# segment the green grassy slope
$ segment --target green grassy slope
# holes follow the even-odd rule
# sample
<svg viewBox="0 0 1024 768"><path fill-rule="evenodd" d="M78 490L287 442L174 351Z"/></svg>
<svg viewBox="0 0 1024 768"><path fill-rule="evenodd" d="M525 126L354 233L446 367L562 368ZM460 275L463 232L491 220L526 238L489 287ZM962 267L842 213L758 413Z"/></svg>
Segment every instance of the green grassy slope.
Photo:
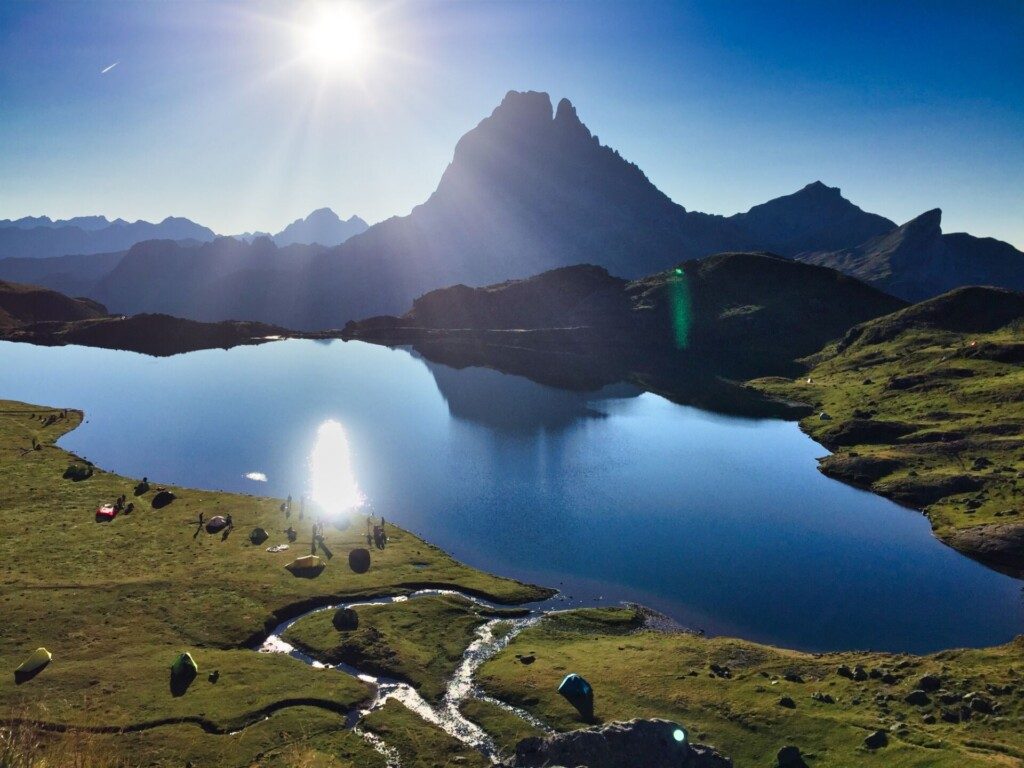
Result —
<svg viewBox="0 0 1024 768"><path fill-rule="evenodd" d="M4 626L0 644L0 720L16 718L77 727L139 727L169 719L190 723L157 730L187 734L197 742L224 743L224 737L201 730L230 731L261 719L267 711L291 704L316 704L333 718L367 696L368 688L347 676L315 670L289 657L257 654L243 647L301 608L364 595L403 593L418 585L455 585L507 602L541 598L548 591L496 577L468 568L407 532L392 528L390 546L377 553L369 572L359 576L347 568L348 549L361 543L362 525L342 531L328 528L325 539L336 556L317 579L294 578L284 567L293 557L308 552L311 520L285 519L278 500L171 487L178 499L160 510L152 507L155 489L134 497L134 481L94 468L93 475L79 482L62 477L70 463L83 464L52 443L81 422L82 414L0 400L0 561L0 613ZM180 651L192 652L201 674L182 697L169 690L169 664ZM54 653L53 663L30 681L17 686L12 671L38 645ZM232 515L237 529L229 536L195 534L198 513ZM136 509L106 524L94 522L95 508L125 493ZM285 540L283 529L290 524L300 529L300 540L286 553L268 554L266 546ZM246 535L256 524L269 530L272 539L254 547ZM165 745L167 755L179 753L174 737L152 742ZM213 669L221 673L216 684L206 678Z"/></svg>
<svg viewBox="0 0 1024 768"><path fill-rule="evenodd" d="M816 411L800 423L808 434L834 451L819 466L829 476L867 488L904 504L924 510L938 536L967 553L1010 572L1024 572L1024 312L1024 295L990 289L970 288L957 291L854 328L842 339L809 359L810 371L797 380L763 379L749 383L763 392L812 404Z"/></svg>
<svg viewBox="0 0 1024 768"><path fill-rule="evenodd" d="M862 765L955 767L1020 765L1024 755L1024 640L994 649L945 652L926 657L865 653L805 654L727 638L708 639L689 634L667 634L635 629L638 617L632 609L593 609L553 615L516 637L507 648L483 666L477 679L486 692L527 709L560 731L583 726L577 714L555 689L569 671L583 675L595 688L595 715L601 722L639 717L663 717L686 725L694 739L713 744L741 766L769 766L780 747L793 743L812 756L813 767ZM928 703L918 707L903 700L926 674L938 676L942 690L928 693ZM990 715L974 710L966 723L944 722L942 713L970 709L972 697L985 702L973 706L992 709ZM863 739L878 728L889 732L889 746L873 754L863 747ZM843 664L852 671L859 664L873 677L858 682L836 673ZM524 666L515 655L527 653L536 657L534 663ZM792 709L778 704L784 696L793 700Z"/></svg>

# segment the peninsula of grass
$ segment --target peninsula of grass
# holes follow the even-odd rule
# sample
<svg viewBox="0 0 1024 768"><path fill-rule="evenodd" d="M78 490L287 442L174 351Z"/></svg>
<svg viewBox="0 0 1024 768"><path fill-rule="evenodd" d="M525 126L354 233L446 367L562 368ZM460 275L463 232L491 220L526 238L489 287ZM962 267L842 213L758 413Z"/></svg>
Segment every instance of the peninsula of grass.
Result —
<svg viewBox="0 0 1024 768"><path fill-rule="evenodd" d="M443 698L447 682L459 666L466 648L473 640L476 628L486 621L475 609L473 603L459 596L432 595L390 604L358 606L354 608L359 618L359 627L350 631L339 631L332 623L334 611L326 610L304 617L291 626L283 636L285 640L319 660L332 664L344 662L367 672L399 679L412 684L427 701L436 704Z"/></svg>
<svg viewBox="0 0 1024 768"><path fill-rule="evenodd" d="M365 544L362 524L325 531L326 544L336 555L316 578L296 578L284 565L310 551L312 520L284 515L280 500L167 486L175 500L164 506L152 503L161 487L157 477L144 489L135 481L97 468L54 445L59 437L82 422L81 412L0 400L0 557L5 565L0 576L0 671L0 720L6 727L44 734L58 729L109 742L104 764L136 764L134 743L146 741L147 764L182 764L222 748L232 755L230 731L247 731L268 715L277 723L294 707L315 708L339 728L344 713L371 695L366 684L331 670L317 670L285 655L258 654L249 648L280 622L310 608L365 596L405 594L421 586L454 587L508 604L545 598L551 591L475 571L405 531L389 526L389 547L373 551L371 570L359 575L347 568L348 550ZM170 690L170 664L180 652L190 652L200 668L198 676L181 696ZM33 679L17 684L13 670L40 645L52 651L54 660ZM200 515L232 515L235 528L227 535L210 535L196 526ZM135 508L106 523L96 522L95 510L123 495ZM266 733L260 752L279 750L289 742L260 726ZM287 542L284 530L291 524L300 536L285 552L269 553L267 547ZM263 527L271 537L257 547L247 537L252 528ZM119 730L145 732L111 737L103 732Z"/></svg>
<svg viewBox="0 0 1024 768"><path fill-rule="evenodd" d="M694 740L713 744L740 766L770 766L781 746L798 745L811 767L867 765L922 768L1019 765L1024 756L1024 638L995 649L947 651L923 657L877 653L805 654L728 638L708 638L686 633L662 633L636 628L643 617L634 609L588 609L552 614L520 634L477 673L477 682L487 694L524 708L560 732L586 726L577 713L556 691L561 679L571 671L582 675L594 686L596 719L601 722L660 716L684 725ZM877 730L885 731L888 745L873 751L866 748L864 738ZM529 665L521 662L523 654L535 658Z"/></svg>
<svg viewBox="0 0 1024 768"><path fill-rule="evenodd" d="M967 287L853 328L844 338L806 360L811 370L796 380L774 378L752 381L749 385L774 396L813 404L815 412L801 421L803 430L834 452L820 461L820 471L834 478L875 491L902 504L924 510L938 538L994 567L1020 576L1024 570L1024 295L993 289Z"/></svg>
<svg viewBox="0 0 1024 768"><path fill-rule="evenodd" d="M382 708L371 713L361 721L360 727L380 737L391 747L397 751L403 768L454 768L458 766L465 768L485 768L491 764L481 753L465 745L442 730L427 723L395 700L388 700Z"/></svg>

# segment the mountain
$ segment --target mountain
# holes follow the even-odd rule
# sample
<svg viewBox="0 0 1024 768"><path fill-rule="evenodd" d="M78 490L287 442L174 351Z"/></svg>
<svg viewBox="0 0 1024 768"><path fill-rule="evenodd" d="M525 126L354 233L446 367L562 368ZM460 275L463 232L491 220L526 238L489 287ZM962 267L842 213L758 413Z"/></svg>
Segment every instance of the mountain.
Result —
<svg viewBox="0 0 1024 768"><path fill-rule="evenodd" d="M354 215L344 221L329 208L322 208L312 212L305 219L298 219L287 226L272 238L279 247L295 244L318 244L328 246L339 245L351 237L367 230L369 225L360 217Z"/></svg>
<svg viewBox="0 0 1024 768"><path fill-rule="evenodd" d="M605 269L590 264L558 269L529 278L476 289L461 285L430 292L414 302L410 311L399 317L379 316L345 326L344 337L384 343L447 343L598 355L616 355L624 368L655 370L664 377L670 367L685 361L685 367L724 367L750 375L792 370L794 360L816 351L857 324L903 308L903 302L838 272L763 253L726 253L695 261L630 282L610 275Z"/></svg>
<svg viewBox="0 0 1024 768"><path fill-rule="evenodd" d="M176 314L192 316L188 307L197 291L210 296L209 307L228 304L247 316L309 329L339 327L347 320L376 313L401 311L417 296L434 287L460 282L481 285L585 261L596 261L617 275L638 276L679 260L748 245L748 237L722 217L688 212L660 192L637 167L600 143L580 121L572 104L563 99L554 111L548 94L510 92L490 116L461 138L435 192L408 215L387 220L299 265L280 258L274 264L254 254L253 261L262 264L224 286L224 296L209 295L210 275L224 275L225 265L207 260L201 269L186 268L193 281L167 286L162 298ZM137 284L122 281L137 253L130 251L108 285L115 295L129 298ZM176 258L193 265L194 258L168 245L164 268L177 273Z"/></svg>
<svg viewBox="0 0 1024 768"><path fill-rule="evenodd" d="M138 242L150 239L164 239L199 242L212 240L215 236L212 231L185 218L169 217L156 224L140 220L132 223L119 219L109 223L104 217L87 217L53 222L48 217L30 218L13 221L0 222L0 257L39 258L77 254L90 254L125 250Z"/></svg>
<svg viewBox="0 0 1024 768"><path fill-rule="evenodd" d="M941 210L934 208L892 231L869 239L858 246L841 250L801 254L797 258L805 262L834 268L872 284L894 295L913 301L929 298L963 285L990 285L1024 291L1024 253L1007 243L990 238L978 238L965 233L943 234L941 228Z"/></svg>
<svg viewBox="0 0 1024 768"><path fill-rule="evenodd" d="M306 315L303 284L297 277L308 273L313 259L325 250L322 246L294 245L279 249L268 237L257 238L250 245L231 237L219 237L210 242L196 245L164 240L145 241L132 246L111 271L97 282L90 294L118 313L156 312L205 321L253 319L290 327Z"/></svg>
<svg viewBox="0 0 1024 768"><path fill-rule="evenodd" d="M10 258L0 259L0 280L4 280L41 286L72 296L87 296L93 294L98 282L106 275L115 268L124 256L125 250L116 252L47 257L43 258Z"/></svg>
<svg viewBox="0 0 1024 768"><path fill-rule="evenodd" d="M87 299L74 299L54 291L36 286L0 281L0 328L8 329L23 324L44 321L76 321L106 316L106 309L97 303Z"/></svg>
<svg viewBox="0 0 1024 768"><path fill-rule="evenodd" d="M729 217L729 221L739 225L755 240L761 249L788 256L810 251L836 250L891 232L898 225L884 217L864 211L843 197L839 188L828 186L817 180L796 192L753 207L749 211Z"/></svg>
<svg viewBox="0 0 1024 768"><path fill-rule="evenodd" d="M512 91L491 114L460 139L434 193L407 215L382 221L339 245L293 256L267 238L257 238L249 245L202 244L190 248L164 241L132 248L91 295L119 311L161 311L208 321L244 317L306 330L338 328L350 319L404 311L416 297L445 284L488 285L579 263L593 263L622 278L636 278L684 261L717 253L774 249L782 255L833 266L870 281L872 276L846 264L859 260L862 249L901 238L901 229L885 218L865 212L842 197L839 190L816 182L793 194L729 217L687 211L658 190L639 169L590 133L566 98L553 109L548 94ZM943 251L971 264L998 261L1005 244L959 235L939 236ZM980 271L956 267L945 281L977 282ZM1014 276L990 269L991 281L1003 284ZM905 296L916 294L880 281L877 286ZM319 212L310 218L337 218ZM293 225L305 229L308 219Z"/></svg>

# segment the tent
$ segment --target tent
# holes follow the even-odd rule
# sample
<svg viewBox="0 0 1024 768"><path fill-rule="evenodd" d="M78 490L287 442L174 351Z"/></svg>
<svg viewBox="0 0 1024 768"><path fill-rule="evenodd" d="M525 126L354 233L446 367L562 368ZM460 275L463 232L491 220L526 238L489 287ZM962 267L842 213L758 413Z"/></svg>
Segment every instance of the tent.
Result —
<svg viewBox="0 0 1024 768"><path fill-rule="evenodd" d="M593 720L594 704L592 686L581 676L571 672L563 680L558 689L558 693L568 700L577 710L584 719L588 721Z"/></svg>
<svg viewBox="0 0 1024 768"><path fill-rule="evenodd" d="M165 507L174 501L176 498L175 494L166 490L161 490L153 497L151 504L153 508L158 509Z"/></svg>
<svg viewBox="0 0 1024 768"><path fill-rule="evenodd" d="M184 652L179 654L171 665L171 672L172 678L179 679L193 679L198 673L198 667L190 653Z"/></svg>
<svg viewBox="0 0 1024 768"><path fill-rule="evenodd" d="M114 519L117 514L117 510L113 504L104 504L96 510L95 516L97 522L108 522Z"/></svg>
<svg viewBox="0 0 1024 768"><path fill-rule="evenodd" d="M351 570L360 574L365 573L369 570L371 563L371 557L369 551L364 548L357 548L350 551L348 559Z"/></svg>
<svg viewBox="0 0 1024 768"><path fill-rule="evenodd" d="M228 526L226 518L218 515L211 518L205 525L207 533L212 534L219 532Z"/></svg>
<svg viewBox="0 0 1024 768"><path fill-rule="evenodd" d="M257 527L252 530L249 535L249 539L253 544L258 546L268 539L269 535L266 530L260 527Z"/></svg>
<svg viewBox="0 0 1024 768"><path fill-rule="evenodd" d="M40 671L48 665L52 659L52 654L44 647L39 647L22 662L15 671L15 677L18 681L29 678Z"/></svg>
<svg viewBox="0 0 1024 768"><path fill-rule="evenodd" d="M313 555L308 555L298 558L290 563L285 567L295 575L308 575L321 571L325 566L323 561L319 556Z"/></svg>

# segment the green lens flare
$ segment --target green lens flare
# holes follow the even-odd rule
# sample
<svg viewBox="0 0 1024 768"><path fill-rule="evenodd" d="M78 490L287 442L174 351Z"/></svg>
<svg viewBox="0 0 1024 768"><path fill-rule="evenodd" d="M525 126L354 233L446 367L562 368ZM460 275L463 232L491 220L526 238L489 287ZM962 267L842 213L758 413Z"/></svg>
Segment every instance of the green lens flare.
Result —
<svg viewBox="0 0 1024 768"><path fill-rule="evenodd" d="M689 346L692 315L691 299L688 278L683 269L677 267L669 278L669 298L675 345L679 349L685 349Z"/></svg>

